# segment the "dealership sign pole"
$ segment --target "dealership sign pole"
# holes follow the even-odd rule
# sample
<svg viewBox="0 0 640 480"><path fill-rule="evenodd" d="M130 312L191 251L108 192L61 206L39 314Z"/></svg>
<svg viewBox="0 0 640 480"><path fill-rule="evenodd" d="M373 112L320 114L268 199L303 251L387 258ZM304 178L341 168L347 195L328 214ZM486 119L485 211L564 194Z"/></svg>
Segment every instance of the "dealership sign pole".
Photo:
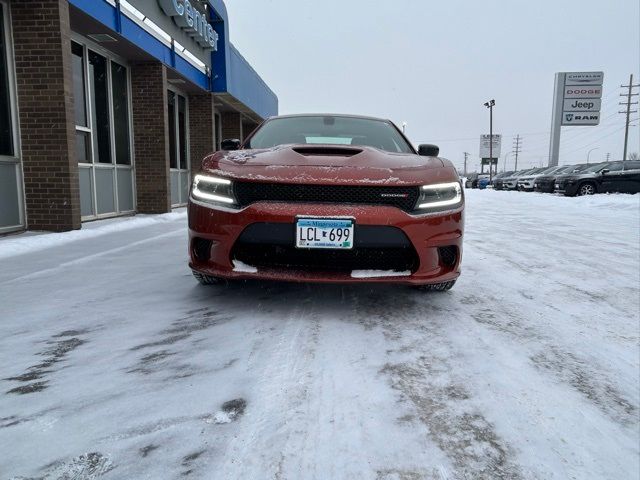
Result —
<svg viewBox="0 0 640 480"><path fill-rule="evenodd" d="M556 74L555 81L549 156L549 166L557 166L559 162L559 153L561 130L562 126L594 126L599 124L604 72L560 72Z"/></svg>

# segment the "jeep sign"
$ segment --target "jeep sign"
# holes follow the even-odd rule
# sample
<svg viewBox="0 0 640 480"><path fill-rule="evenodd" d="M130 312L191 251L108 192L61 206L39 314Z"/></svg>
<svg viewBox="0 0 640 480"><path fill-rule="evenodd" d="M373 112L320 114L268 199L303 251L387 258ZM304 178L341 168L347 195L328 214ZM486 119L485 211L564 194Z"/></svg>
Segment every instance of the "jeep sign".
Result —
<svg viewBox="0 0 640 480"><path fill-rule="evenodd" d="M579 111L588 112L599 112L601 105L601 99L564 99L563 112L575 112Z"/></svg>

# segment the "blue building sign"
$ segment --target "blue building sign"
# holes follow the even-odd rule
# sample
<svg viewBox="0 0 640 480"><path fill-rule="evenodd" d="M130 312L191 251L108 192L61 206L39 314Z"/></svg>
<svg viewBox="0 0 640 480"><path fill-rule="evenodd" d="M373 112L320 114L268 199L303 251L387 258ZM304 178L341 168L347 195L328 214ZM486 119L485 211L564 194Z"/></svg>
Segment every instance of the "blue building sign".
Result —
<svg viewBox="0 0 640 480"><path fill-rule="evenodd" d="M278 114L278 100L275 94L229 41L228 15L223 0L69 0L70 4L97 20L119 35L176 71L202 89L224 97L231 97L240 102L262 119Z"/></svg>

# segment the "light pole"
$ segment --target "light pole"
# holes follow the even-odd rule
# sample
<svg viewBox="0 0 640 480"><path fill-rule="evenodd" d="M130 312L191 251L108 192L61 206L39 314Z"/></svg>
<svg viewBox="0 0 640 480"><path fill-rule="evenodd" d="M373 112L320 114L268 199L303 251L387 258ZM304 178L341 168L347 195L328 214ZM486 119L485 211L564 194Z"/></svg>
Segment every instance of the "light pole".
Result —
<svg viewBox="0 0 640 480"><path fill-rule="evenodd" d="M587 164L589 164L589 160L591 152L600 148L601 147L595 147L588 151L587 160Z"/></svg>
<svg viewBox="0 0 640 480"><path fill-rule="evenodd" d="M491 184L492 178L492 170L493 148L493 108L495 105L495 100L491 99L489 102L484 103L485 107L489 108L490 112L490 148L489 169L490 177L489 181ZM496 169L497 171L497 164Z"/></svg>

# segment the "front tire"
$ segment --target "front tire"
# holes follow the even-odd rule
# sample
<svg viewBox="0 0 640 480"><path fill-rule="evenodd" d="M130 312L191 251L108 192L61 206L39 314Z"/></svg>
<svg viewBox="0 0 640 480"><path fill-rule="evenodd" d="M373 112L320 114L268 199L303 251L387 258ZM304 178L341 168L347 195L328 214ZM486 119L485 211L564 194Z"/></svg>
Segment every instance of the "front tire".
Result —
<svg viewBox="0 0 640 480"><path fill-rule="evenodd" d="M204 274L194 270L192 270L193 275L198 281L201 285L213 285L221 283L219 278Z"/></svg>
<svg viewBox="0 0 640 480"><path fill-rule="evenodd" d="M456 282L456 279L451 281L436 284L432 284L422 285L416 288L422 291L444 292L452 289Z"/></svg>
<svg viewBox="0 0 640 480"><path fill-rule="evenodd" d="M578 196L593 195L596 193L596 189L594 184L590 183L583 183L583 184L579 186L578 193L577 191Z"/></svg>

